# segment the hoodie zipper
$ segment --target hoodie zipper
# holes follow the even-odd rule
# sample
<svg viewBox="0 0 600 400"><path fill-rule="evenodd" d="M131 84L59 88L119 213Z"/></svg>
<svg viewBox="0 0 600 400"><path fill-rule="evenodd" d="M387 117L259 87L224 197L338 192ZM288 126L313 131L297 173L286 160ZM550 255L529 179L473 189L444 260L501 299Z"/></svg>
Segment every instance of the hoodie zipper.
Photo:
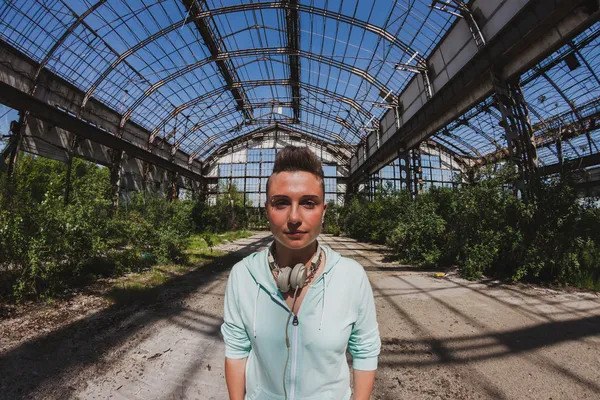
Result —
<svg viewBox="0 0 600 400"><path fill-rule="evenodd" d="M290 400L295 400L295 378L296 374L297 354L298 326L298 319L296 315L294 315L292 331L292 335L293 339L292 340L293 344L292 353L291 381L290 390Z"/></svg>
<svg viewBox="0 0 600 400"><path fill-rule="evenodd" d="M290 374L290 393L289 400L295 400L295 380L297 359L298 335L298 330L299 320L296 314L294 314L292 324L292 362ZM272 298L290 312L291 311L288 305L275 293L271 293Z"/></svg>

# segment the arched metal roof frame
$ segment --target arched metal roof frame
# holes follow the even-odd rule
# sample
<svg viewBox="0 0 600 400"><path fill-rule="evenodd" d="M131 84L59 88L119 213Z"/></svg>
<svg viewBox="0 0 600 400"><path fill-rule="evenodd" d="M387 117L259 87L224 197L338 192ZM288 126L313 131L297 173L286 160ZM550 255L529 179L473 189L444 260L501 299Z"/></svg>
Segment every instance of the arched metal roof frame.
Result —
<svg viewBox="0 0 600 400"><path fill-rule="evenodd" d="M323 127L304 122L297 122L291 117L282 117L275 113L271 112L270 114L264 115L253 121L245 121L237 125L211 135L211 138L223 137L229 133L235 131L240 131L242 127L255 125L261 121L269 121L269 124L276 123L282 126L285 126L292 130L297 129L295 125L299 125L309 127L316 132L332 137L334 135L339 136L341 139L340 144L348 146L348 142L335 132ZM206 143L206 141L192 152L192 154L198 154L203 152L203 147ZM322 117L337 123L334 119L324 113L323 113ZM201 128L194 126L188 133L188 135ZM176 149L180 146L182 142L175 142ZM227 141L235 139L235 137L227 138ZM293 124L293 126L289 126L289 124ZM206 137L205 132L204 135Z"/></svg>
<svg viewBox="0 0 600 400"><path fill-rule="evenodd" d="M400 49L407 55L414 58L419 65L425 65L425 59L395 36L380 27L373 25L359 19L353 18L321 8L299 4L295 4L284 2L265 2L261 3L244 4L219 8L208 11L200 11L194 15L190 15L186 18L175 23L157 32L120 54L111 64L97 79L87 92L82 102L81 107L85 107L89 99L97 88L120 63L143 47L161 37L190 23L223 14L248 11L260 9L269 9L278 8L295 10L319 15L352 25L363 29L379 36Z"/></svg>
<svg viewBox="0 0 600 400"><path fill-rule="evenodd" d="M366 71L361 70L347 64L340 62L328 57L301 50L292 50L282 47L276 48L242 49L243 50L232 51L219 55L218 59L226 59L240 57L268 55L292 55L317 61L340 69L349 72L362 78L374 86L382 92L388 93L391 92L385 85ZM216 61L215 57L209 57L187 66L179 70L155 83L138 98L133 104L124 114L120 124L122 128L137 107L155 91L170 81L190 72L205 65Z"/></svg>
<svg viewBox="0 0 600 400"><path fill-rule="evenodd" d="M306 142L313 143L328 149L328 152L337 159L339 165L349 165L350 156L345 156L339 152L332 152L328 146L329 142L321 138L317 137L312 133L308 133L296 130L287 126L277 125L263 127L258 128L243 135L239 136L232 140L220 145L207 157L203 159L203 161L205 168L210 166L219 155L218 153L223 150L222 149L237 145L244 142L250 141L254 136L259 135L268 134L274 131L283 133L289 135L298 135Z"/></svg>
<svg viewBox="0 0 600 400"><path fill-rule="evenodd" d="M401 43L397 38L392 37L383 30L372 25L354 18L350 19L344 18L338 14L327 11L322 15L339 20L351 22L366 29L367 30L379 34L381 38L385 38L405 51L409 49ZM146 39L124 53L113 63L109 69L112 69L127 56L135 52L134 50L144 46L149 42L155 40L157 36L162 36L166 31L170 31L184 25L183 20L178 23L176 23L162 31ZM367 74L358 69L340 63L330 62L329 64L351 72L360 76L367 80L372 84L376 82ZM212 10L211 15L217 15L223 12L235 12L237 7L226 7L223 9ZM308 7L300 5L298 9L303 11L319 13L319 9L312 7ZM379 83L378 87L381 93L388 93L388 95L393 92ZM94 84L85 97L89 97L97 85L98 84ZM311 59L317 59L321 62L325 59L316 55ZM412 58L420 60L417 52L412 54ZM237 10L246 8L246 4L237 8ZM271 7L274 3L263 3ZM301 55L310 56L306 51ZM208 15L208 14L200 12L198 15ZM392 102L396 100L392 95ZM100 77L109 75L105 73ZM254 8L254 4L249 8ZM292 85L292 90L296 87ZM294 51L289 54L295 54ZM88 100L84 100L84 104Z"/></svg>
<svg viewBox="0 0 600 400"><path fill-rule="evenodd" d="M416 33L410 41L402 41L400 35L397 34L403 26L403 22L410 21L411 8L416 3L422 3L418 1L406 5L406 12L397 13L398 10L393 10L396 5L392 6L392 10L389 14L385 14L387 19L382 27L378 26L379 22L375 24L368 22L371 21L370 16L365 21L355 18L356 14L356 8L353 17L347 15L341 14L342 11L341 6L338 14L330 9L318 8L301 4L296 6L293 1L287 2L272 2L245 4L238 6L216 8L208 12L201 11L197 13L192 13L195 17L188 16L188 20L185 25L196 20L196 18L212 18L217 15L235 12L235 8L242 9L266 10L267 9L278 9L286 11L291 10L302 12L310 15L314 15L334 21L336 24L340 22L350 25L350 32L354 29L358 28L372 33L378 36L378 43L381 41L390 43L386 48L388 55L393 47L401 49L408 57L410 57L418 63L422 63L424 59L423 57L428 50L425 46L425 52L417 53L412 46L415 40L419 43L423 38L427 39L427 36L419 37ZM89 34L98 36L99 41L101 38L97 34L94 29L89 26L84 20L103 4L108 2L104 1L98 1L92 5L88 5L87 11L81 12L81 7L79 7L79 15L73 11L71 13L77 21L72 28L67 29L59 39L54 42L52 49L48 54L47 61L53 58L52 54L63 45L67 48L66 38L72 35L76 35L75 26L86 26ZM368 68L359 68L358 71L369 71L373 65L377 69L376 63L382 61L374 57L369 60ZM133 14L139 10L134 6L129 8L130 14L117 24L125 24L125 18L134 18ZM60 7L68 7L65 0L57 0L55 5L50 5L60 11ZM367 104L366 108L359 100L356 104L360 106L357 110L361 116L360 111L364 110L366 114L371 114ZM137 71L134 67L129 65L126 59L119 62L125 65L128 65L130 70L134 72L132 75L136 75ZM387 97L392 90L388 91L385 83L377 78L377 76L373 76L384 88L383 92L387 91ZM146 76L138 74L137 77L145 84L151 85ZM355 72L349 71L350 68L346 68L347 63L339 62L340 69L345 70L357 75ZM360 81L359 85L369 85L373 86L368 77ZM426 18L421 20L421 25L416 27L417 32L425 28ZM118 58L124 52L117 52L112 49L106 53L114 54ZM333 56L328 58L332 61L331 63L319 61L322 64L333 65L336 61ZM173 108L177 107L165 98L167 101L161 100L167 107L172 106ZM328 55L322 55L308 52L318 58L323 59ZM370 115L368 120L376 123L379 121ZM377 14L377 11L372 6L369 12ZM61 31L62 28L60 24L57 24L56 31ZM354 126L360 129L365 123L360 123ZM244 106L241 110L251 109L251 104L248 107ZM337 85L343 85L342 80L337 80ZM117 27L111 27L111 31L116 32ZM110 47L108 42L104 41L105 47ZM292 85L292 88L300 88L300 85ZM115 110L121 112L120 108L112 106ZM382 63L378 66L380 71L384 64ZM348 50L349 46L344 51L344 58ZM432 35L431 38L439 38L440 36ZM361 40L361 47L364 39L364 34ZM290 52L290 54L295 56L296 52ZM113 87L120 87L118 84L114 84ZM293 99L297 99L299 96L292 96ZM313 115L321 115L319 112ZM304 126L310 126L310 122ZM128 96L125 91L124 97ZM43 31L43 28L40 24L39 26ZM342 96L349 99L349 96ZM338 41L338 37L333 40ZM332 136L336 132L331 132ZM358 15L367 15L358 13ZM437 34L434 29L431 30ZM158 4L163 2L152 3ZM404 4L399 5L404 7ZM349 32L348 37L351 37ZM60 56L58 59L60 63ZM377 87L381 90L383 88ZM397 53L394 55L397 57ZM337 54L335 57L339 57ZM396 34L394 32L396 29Z"/></svg>
<svg viewBox="0 0 600 400"><path fill-rule="evenodd" d="M230 109L217 114L193 126L188 130L174 143L173 148L178 149L186 138L198 131L204 126L220 119L226 116L231 115L239 111L235 109ZM308 105L305 105L305 109L314 114L336 123L340 123L337 119L328 114ZM356 135L354 136L360 137L360 132L351 126L345 127ZM218 137L224 134L233 128L228 126L228 128L213 135ZM193 153L198 153L202 151L202 148L198 148ZM268 103L264 103L265 108L273 105ZM274 113L270 113L266 116L274 116L279 115ZM241 124L252 123L252 121L245 121ZM266 117L264 115L258 118L260 119ZM331 131L325 130L327 131L331 133Z"/></svg>
<svg viewBox="0 0 600 400"><path fill-rule="evenodd" d="M154 128L150 137L151 144L162 129L174 118L185 110L216 95L221 95L227 91L228 87L227 85L207 93L205 93L176 108ZM314 85L309 84L305 82L296 83L302 88L308 89L326 96L348 105L368 118L374 117L359 104L351 98L347 98ZM287 79L265 80L247 81L236 83L236 85L243 86L247 88L259 86L289 86L291 82Z"/></svg>
<svg viewBox="0 0 600 400"><path fill-rule="evenodd" d="M296 123L292 126L280 121L276 121L274 124L252 130L241 135L242 136L261 131L266 129L268 130L280 128L289 131L296 132L315 137L318 140L334 145L342 147L351 152L355 150L355 146L347 143L337 134L329 131L319 126L315 126L305 122ZM215 150L214 147L223 145L227 143L215 144L214 142L220 133L216 133L209 137L200 144L195 151L190 154L191 158L199 157L200 160L204 162L207 159L204 157L212 155L211 151ZM201 152L196 150L203 148L205 150ZM334 140L335 136L339 138L339 140Z"/></svg>

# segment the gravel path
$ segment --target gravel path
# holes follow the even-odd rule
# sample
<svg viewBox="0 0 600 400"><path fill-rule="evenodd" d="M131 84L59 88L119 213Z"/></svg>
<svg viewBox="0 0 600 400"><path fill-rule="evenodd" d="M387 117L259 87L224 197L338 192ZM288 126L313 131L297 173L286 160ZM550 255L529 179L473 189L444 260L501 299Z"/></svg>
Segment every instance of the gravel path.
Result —
<svg viewBox="0 0 600 400"><path fill-rule="evenodd" d="M356 242L350 239L323 236L322 241L346 256L354 258L367 269L374 291L383 345L374 399L600 399L600 297L595 294L558 291L521 285L503 285L496 282L469 282L452 275L438 280L433 274L390 262L385 248ZM6 345L0 354L0 398L161 399L227 399L223 368L224 347L219 333L225 284L230 267L242 257L267 245L271 238L262 233L225 245L230 254L161 288L160 301L133 307L112 306L57 330L12 347Z"/></svg>

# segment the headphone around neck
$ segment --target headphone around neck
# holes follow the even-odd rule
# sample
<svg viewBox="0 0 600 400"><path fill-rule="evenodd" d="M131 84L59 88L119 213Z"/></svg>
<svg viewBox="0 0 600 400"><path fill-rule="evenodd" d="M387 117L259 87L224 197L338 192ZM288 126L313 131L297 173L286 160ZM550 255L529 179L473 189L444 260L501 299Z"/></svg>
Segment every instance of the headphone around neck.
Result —
<svg viewBox="0 0 600 400"><path fill-rule="evenodd" d="M293 268L289 267L280 268L277 264L274 257L275 247L275 242L273 242L270 247L268 253L268 262L270 269L277 272L276 282L279 290L283 293L285 293L292 289L298 289L304 287L308 283L307 278L307 269L305 265L301 263L296 264ZM317 243L317 251L311 260L310 270L313 274L318 268L320 264L322 251L321 247Z"/></svg>

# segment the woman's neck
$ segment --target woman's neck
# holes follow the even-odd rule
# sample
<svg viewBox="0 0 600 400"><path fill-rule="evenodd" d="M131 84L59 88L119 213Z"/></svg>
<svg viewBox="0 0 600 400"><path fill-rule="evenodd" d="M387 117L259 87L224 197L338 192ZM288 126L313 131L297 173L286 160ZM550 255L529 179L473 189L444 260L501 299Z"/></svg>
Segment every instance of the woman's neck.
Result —
<svg viewBox="0 0 600 400"><path fill-rule="evenodd" d="M290 249L282 245L275 242L275 259L278 265L283 268L283 267L288 266L292 267L299 263L305 264L309 263L312 258L315 254L317 250L318 245L317 240L308 246L304 248L300 249Z"/></svg>

